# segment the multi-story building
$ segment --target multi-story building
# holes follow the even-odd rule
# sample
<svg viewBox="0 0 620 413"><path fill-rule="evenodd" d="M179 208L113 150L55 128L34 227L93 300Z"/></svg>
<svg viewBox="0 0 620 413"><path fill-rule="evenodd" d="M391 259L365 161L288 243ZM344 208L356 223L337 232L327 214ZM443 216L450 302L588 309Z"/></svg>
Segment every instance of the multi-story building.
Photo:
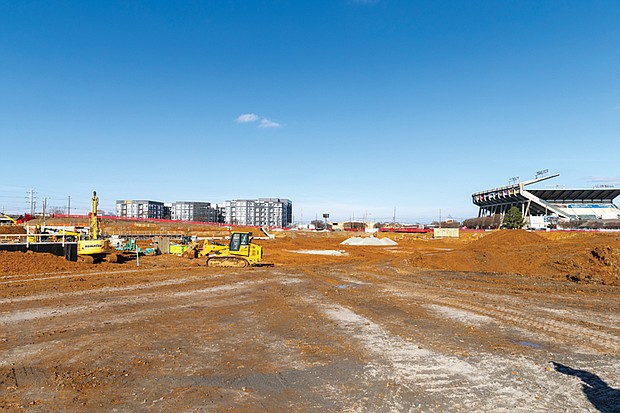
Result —
<svg viewBox="0 0 620 413"><path fill-rule="evenodd" d="M171 213L172 211L172 219L177 220L211 222L218 222L218 212L217 205L213 208L209 202L200 202L178 201L172 204Z"/></svg>
<svg viewBox="0 0 620 413"><path fill-rule="evenodd" d="M225 222L229 224L234 224L256 226L283 227L288 227L292 222L292 203L289 199L271 198L260 198L256 200L237 200L225 201Z"/></svg>
<svg viewBox="0 0 620 413"><path fill-rule="evenodd" d="M163 214L163 219L172 219L172 203L164 203Z"/></svg>
<svg viewBox="0 0 620 413"><path fill-rule="evenodd" d="M164 217L164 203L162 202L147 200L116 200L116 210L117 216L132 218L151 218L160 219Z"/></svg>
<svg viewBox="0 0 620 413"><path fill-rule="evenodd" d="M226 222L225 218L226 214L226 210L225 206L221 205L216 205L217 222L220 223L224 223Z"/></svg>

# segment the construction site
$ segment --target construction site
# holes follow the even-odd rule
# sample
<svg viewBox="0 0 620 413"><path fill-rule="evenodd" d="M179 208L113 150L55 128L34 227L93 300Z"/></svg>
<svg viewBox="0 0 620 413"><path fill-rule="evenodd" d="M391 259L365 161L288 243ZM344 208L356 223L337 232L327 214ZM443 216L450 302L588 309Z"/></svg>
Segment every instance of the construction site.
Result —
<svg viewBox="0 0 620 413"><path fill-rule="evenodd" d="M462 231L446 239L429 232L370 234L346 231L298 231L149 222L97 220L96 213L81 219L52 219L0 226L3 244L27 244L26 250L0 250L0 412L136 412L221 411L250 412L620 412L620 234L614 232L494 230ZM36 244L64 245L61 253L33 251ZM67 252L74 243L77 256Z"/></svg>

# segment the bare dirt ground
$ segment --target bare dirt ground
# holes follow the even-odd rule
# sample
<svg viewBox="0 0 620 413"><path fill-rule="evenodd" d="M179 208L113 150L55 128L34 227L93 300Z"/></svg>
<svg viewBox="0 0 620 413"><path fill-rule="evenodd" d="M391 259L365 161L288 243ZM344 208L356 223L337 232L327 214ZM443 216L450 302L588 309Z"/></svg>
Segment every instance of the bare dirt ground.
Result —
<svg viewBox="0 0 620 413"><path fill-rule="evenodd" d="M195 411L276 412L620 412L620 299L618 234L539 234L503 232L463 234L460 240L433 240L396 235L397 247L357 247L338 244L350 235L289 233L261 242L266 257L275 267L227 270L204 267L204 262L169 256L141 257L139 268L132 259L122 264L83 265L44 254L0 253L0 411L21 412L191 412Z"/></svg>

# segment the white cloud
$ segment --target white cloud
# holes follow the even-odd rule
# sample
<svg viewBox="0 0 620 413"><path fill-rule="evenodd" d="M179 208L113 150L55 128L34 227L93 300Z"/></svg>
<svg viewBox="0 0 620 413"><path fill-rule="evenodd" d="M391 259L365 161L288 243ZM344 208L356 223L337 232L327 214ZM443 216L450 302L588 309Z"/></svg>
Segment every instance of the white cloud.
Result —
<svg viewBox="0 0 620 413"><path fill-rule="evenodd" d="M278 123L270 120L266 118L262 118L259 125L260 128L277 128L281 127L281 124Z"/></svg>
<svg viewBox="0 0 620 413"><path fill-rule="evenodd" d="M616 177L596 176L591 176L587 179L591 182L597 184L619 185L620 185L620 177Z"/></svg>
<svg viewBox="0 0 620 413"><path fill-rule="evenodd" d="M259 121L258 128L279 128L283 126L279 123L253 113L247 113L241 115L237 117L236 122L239 123L251 123Z"/></svg>
<svg viewBox="0 0 620 413"><path fill-rule="evenodd" d="M251 113L247 113L249 114L243 114L239 116L236 120L237 123L249 123L257 121L260 117L258 115Z"/></svg>

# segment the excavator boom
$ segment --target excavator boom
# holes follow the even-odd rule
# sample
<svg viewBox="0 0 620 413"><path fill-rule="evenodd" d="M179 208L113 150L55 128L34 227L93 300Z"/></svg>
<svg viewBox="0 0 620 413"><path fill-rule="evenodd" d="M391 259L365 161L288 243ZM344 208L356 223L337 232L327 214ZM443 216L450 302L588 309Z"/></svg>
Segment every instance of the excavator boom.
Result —
<svg viewBox="0 0 620 413"><path fill-rule="evenodd" d="M93 191L93 195L91 201L91 207L90 230L90 237L93 241L99 239L100 235L99 223L97 214L98 206L98 198L96 192L97 191Z"/></svg>
<svg viewBox="0 0 620 413"><path fill-rule="evenodd" d="M82 261L91 262L104 260L104 259L110 262L117 262L118 257L114 252L110 253L110 247L108 241L101 238L100 228L97 214L98 204L98 199L96 191L93 191L93 195L91 199L91 205L90 230L89 239L78 241L78 258Z"/></svg>

